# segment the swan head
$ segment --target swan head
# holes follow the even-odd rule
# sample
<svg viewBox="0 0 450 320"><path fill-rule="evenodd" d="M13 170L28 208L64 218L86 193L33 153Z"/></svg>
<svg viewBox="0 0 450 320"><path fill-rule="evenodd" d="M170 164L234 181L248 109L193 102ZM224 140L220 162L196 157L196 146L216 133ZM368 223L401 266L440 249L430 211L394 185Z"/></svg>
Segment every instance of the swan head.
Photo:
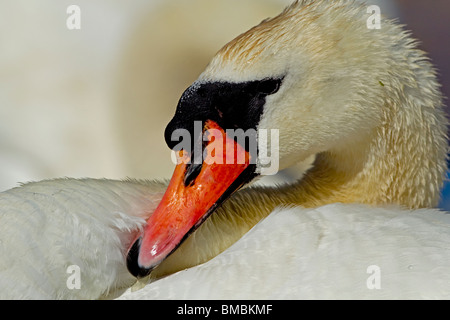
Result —
<svg viewBox="0 0 450 320"><path fill-rule="evenodd" d="M441 108L441 99L432 69L413 44L406 33L388 20L381 31L367 28L368 8L350 1L311 1L307 0L294 3L278 16L267 20L237 37L221 49L199 77L182 95L173 118L166 128L165 137L168 146L178 152L182 163L178 165L161 205L150 218L144 235L135 242L128 255L129 270L135 275L142 276L147 274L163 260L223 202L235 191L263 172L264 165L259 156L262 147L276 151L278 170L286 168L313 155L327 153L329 158L346 156L346 161L337 161L345 175L364 175L363 166L369 163L382 173L385 163L375 160L384 147L386 153L399 154L396 144L385 146L385 139L395 139L395 132L399 132L397 139L409 139L414 144L413 134L404 128L407 122L427 132L427 143L436 145L432 151L437 155L426 164L439 168L426 180L439 180L445 165L445 143L445 118ZM228 150L234 150L231 159L236 160L241 155L244 160L239 163L206 163L207 157L218 156L211 152L213 141L216 154L222 145L224 152L219 158L226 159ZM419 86L426 88L419 111L409 111L415 102L409 104L407 92L416 93ZM245 139L229 135L230 130L244 131ZM183 132L191 138L187 144L179 143ZM414 69L425 69L426 77L420 77ZM204 155L199 162L191 161L198 154ZM269 138L273 129L277 132L276 139ZM398 162L395 157L384 162ZM423 117L431 117L422 124Z"/></svg>
<svg viewBox="0 0 450 320"><path fill-rule="evenodd" d="M173 149L179 142L173 138L173 131L181 128L186 129L194 136L193 124L195 120L213 119L225 129L256 130L260 137L259 145L277 152L278 169L282 170L315 154L336 149L352 149L356 142L365 143L382 120L380 109L389 93L385 85L392 78L389 74L389 61L385 58L390 55L392 41L385 41L386 33L367 28L367 6L350 6L347 1L338 1L332 4L321 1L304 1L294 3L278 16L264 21L231 41L220 50L197 80L183 94L174 117L166 129L165 137L167 144ZM277 130L278 139L273 142L270 138L272 130ZM257 160L256 171L261 172L261 163Z"/></svg>

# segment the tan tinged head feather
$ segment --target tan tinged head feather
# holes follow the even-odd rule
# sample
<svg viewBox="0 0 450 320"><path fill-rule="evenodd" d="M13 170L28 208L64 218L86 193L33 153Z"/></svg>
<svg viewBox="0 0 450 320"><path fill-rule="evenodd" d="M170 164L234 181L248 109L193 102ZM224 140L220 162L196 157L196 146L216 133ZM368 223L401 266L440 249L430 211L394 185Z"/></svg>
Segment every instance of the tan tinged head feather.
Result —
<svg viewBox="0 0 450 320"><path fill-rule="evenodd" d="M352 23L358 27L366 25L357 23L362 21L364 9L363 5L348 6L348 2L355 2L351 0L323 1L305 0L301 1L297 0L276 17L265 19L259 24L232 40L220 49L199 79L213 79L220 75L225 80L231 80L238 72L243 79L246 75L256 72L263 64L269 71L271 63L278 59L287 62L292 55L292 50L307 48L308 52L318 54L339 41L342 30L349 28L348 23ZM328 11L335 11L334 20L330 24ZM322 30L323 36L317 30ZM290 63L285 63L286 69Z"/></svg>

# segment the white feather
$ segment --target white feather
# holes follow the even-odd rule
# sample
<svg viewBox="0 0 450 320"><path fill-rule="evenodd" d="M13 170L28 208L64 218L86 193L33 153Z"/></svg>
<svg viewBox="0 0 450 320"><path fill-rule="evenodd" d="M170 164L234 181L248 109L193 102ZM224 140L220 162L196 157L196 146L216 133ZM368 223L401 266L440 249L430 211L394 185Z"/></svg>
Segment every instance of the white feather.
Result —
<svg viewBox="0 0 450 320"><path fill-rule="evenodd" d="M277 209L224 252L206 263L177 273L149 284L140 291L127 290L119 299L425 299L450 299L450 276L448 269L450 262L450 215L433 209L427 209L411 211L393 207L373 208L361 205L332 204L314 209L291 208ZM371 277L378 276L371 269L371 265L379 268L380 289L373 288Z"/></svg>
<svg viewBox="0 0 450 320"><path fill-rule="evenodd" d="M162 194L162 186L150 183L125 182L102 180L85 180L61 179L29 184L0 193L0 292L0 299L59 299L78 298L89 299L98 298L113 289L131 285L134 278L128 273L125 263L126 251L136 232L141 229L148 215L155 209ZM66 284L71 275L67 269L72 265L79 266L81 289L72 289Z"/></svg>

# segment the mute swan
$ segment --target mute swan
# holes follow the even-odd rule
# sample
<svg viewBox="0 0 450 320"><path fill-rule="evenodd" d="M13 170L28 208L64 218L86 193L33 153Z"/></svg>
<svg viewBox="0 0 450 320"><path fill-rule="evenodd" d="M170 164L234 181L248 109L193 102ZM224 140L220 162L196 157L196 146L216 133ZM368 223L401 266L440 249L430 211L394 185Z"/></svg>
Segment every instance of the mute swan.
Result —
<svg viewBox="0 0 450 320"><path fill-rule="evenodd" d="M122 298L450 298L450 248L450 217L432 208L437 203L446 167L446 124L441 97L432 66L407 33L393 22L382 20L382 29L374 30L365 27L369 15L365 7L346 0L329 2L304 0L293 4L275 18L266 20L229 43L216 55L199 78L182 96L175 115L166 130L166 141L172 148L177 147L171 136L175 129L192 129L192 120L204 120L206 132L231 128L254 129L279 129L281 170L316 154L313 166L296 184L275 187L250 187L240 190L224 202L225 198L255 177L262 168L260 163L248 163L255 155L227 136L223 141L245 155L246 163L226 165L210 163L178 165L164 196L165 184L139 181L55 180L28 184L1 194L0 201L2 264L0 270L1 297L94 298L110 294L117 295L134 281L125 268L140 277L150 274L151 279L163 278L135 292L126 291ZM81 272L81 288L69 288L67 267L78 266ZM374 283L370 277L372 272L378 273Z"/></svg>

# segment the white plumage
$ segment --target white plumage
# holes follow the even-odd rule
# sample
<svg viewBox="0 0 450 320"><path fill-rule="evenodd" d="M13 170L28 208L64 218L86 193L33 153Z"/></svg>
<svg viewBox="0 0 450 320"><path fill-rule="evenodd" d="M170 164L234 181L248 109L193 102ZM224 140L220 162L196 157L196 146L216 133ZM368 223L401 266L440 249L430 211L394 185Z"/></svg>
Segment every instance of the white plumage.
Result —
<svg viewBox="0 0 450 320"><path fill-rule="evenodd" d="M127 247L135 234L144 224L149 212L153 211L162 195L156 191L162 188L150 183L145 184L132 181L124 182L105 180L85 180L63 179L32 183L0 193L0 294L1 299L65 299L72 298L95 299L118 287L128 286L133 283L133 278L127 271L124 257ZM81 289L69 289L67 282L72 274L68 268L73 265L79 266Z"/></svg>
<svg viewBox="0 0 450 320"><path fill-rule="evenodd" d="M204 264L179 272L150 284L138 291L129 290L119 295L136 281L127 271L125 263L126 251L136 231L142 228L147 213L155 208L162 194L162 185L141 181L81 180L65 179L32 183L0 194L1 222L0 298L6 299L92 299L109 296L124 299L246 299L251 298L272 299L306 299L351 298L355 299L418 298L450 298L450 275L447 270L450 263L450 215L433 209L425 209L410 211L392 207L372 208L361 205L332 204L315 209L281 208L259 223L241 239L221 254ZM71 273L66 273L69 265L79 265L81 273L81 289L70 289L66 286ZM373 265L380 267L381 289L370 289L366 286L371 273L367 273L367 268Z"/></svg>
<svg viewBox="0 0 450 320"><path fill-rule="evenodd" d="M278 208L224 252L204 264L182 271L153 283L138 291L128 290L120 299L354 299L441 299L450 298L450 277L448 273L450 262L450 215L434 210L403 210L396 208L372 208L361 205L332 204L314 209Z"/></svg>

